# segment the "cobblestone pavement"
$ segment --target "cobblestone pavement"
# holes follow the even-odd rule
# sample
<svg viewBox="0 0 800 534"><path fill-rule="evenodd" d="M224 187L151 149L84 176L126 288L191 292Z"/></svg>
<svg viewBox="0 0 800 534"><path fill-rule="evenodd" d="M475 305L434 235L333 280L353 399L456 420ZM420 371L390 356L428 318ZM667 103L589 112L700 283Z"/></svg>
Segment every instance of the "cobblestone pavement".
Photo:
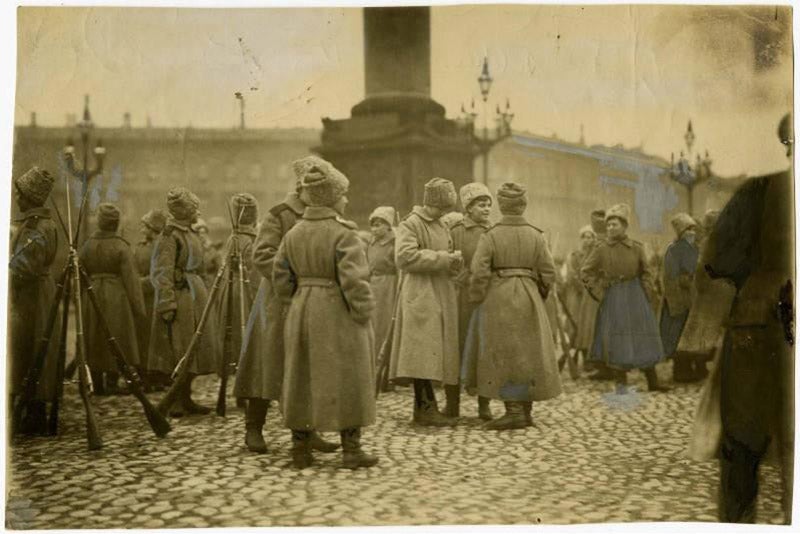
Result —
<svg viewBox="0 0 800 534"><path fill-rule="evenodd" d="M650 521L715 521L716 462L693 463L684 454L699 386L680 386L668 394L632 394L623 402L609 394L613 385L580 379L576 382L565 376L565 392L560 398L534 405L535 428L504 432L481 431L474 398L462 400L462 424L452 429L419 429L410 424L412 396L408 389L382 395L378 402L379 422L364 431L363 446L381 457L377 468L349 471L338 469L340 454L316 454L314 467L299 471L289 468L288 433L273 410L265 432L271 452L265 455L250 454L243 445L243 414L231 402L227 419L212 415L173 420L173 431L163 440L151 434L137 402L131 397L104 397L94 400L106 447L97 452L86 452L83 412L74 386L68 386L61 437L18 440L10 451L6 525L11 528L121 528L332 525L580 523ZM764 523L781 523L779 474L774 466L764 466L758 517ZM208 405L215 403L217 380L210 377L197 381L201 399ZM643 376L633 373L634 385L644 392ZM500 403L492 402L495 414L501 413Z"/></svg>

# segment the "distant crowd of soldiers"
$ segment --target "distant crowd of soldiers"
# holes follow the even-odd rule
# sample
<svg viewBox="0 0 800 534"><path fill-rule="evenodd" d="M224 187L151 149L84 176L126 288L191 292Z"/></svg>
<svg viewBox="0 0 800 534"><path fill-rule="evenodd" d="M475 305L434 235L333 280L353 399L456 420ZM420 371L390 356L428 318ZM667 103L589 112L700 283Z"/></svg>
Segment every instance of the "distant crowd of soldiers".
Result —
<svg viewBox="0 0 800 534"><path fill-rule="evenodd" d="M180 358L193 346L189 378L169 412L173 417L211 412L192 398L192 377L236 370L234 394L245 411L245 444L254 453L268 452L262 433L271 401L278 401L285 426L291 431L291 459L298 469L313 464L313 451L332 452L340 446L322 438L319 432L339 432L345 468L374 466L378 459L361 448L361 429L375 422L376 392L409 385L413 390L413 424L450 427L458 423L462 390L477 396L478 414L486 429L507 430L533 426L532 404L561 394L560 364L576 367L581 357L594 378L615 380L617 393L628 393L627 372L641 369L651 391L664 391L654 367L667 356L674 359L674 381L697 381L709 374L706 365L727 341L723 325L743 277L753 272L752 247L736 254L739 236L719 245L730 225L743 224L741 214L707 212L700 224L683 212L671 219L676 239L666 250L660 274L641 243L628 237L631 209L623 203L590 213L590 224L580 229L581 247L557 267L542 230L526 220L527 192L519 183L505 183L493 194L481 183L469 183L457 192L452 182L436 177L425 184L423 201L399 222L395 208L381 205L371 213L367 237L344 217L349 181L327 161L311 155L293 163L296 182L284 201L269 209L260 222L257 200L249 193L234 194L230 202L233 232L221 251L212 246L199 216L200 198L183 187L168 191L165 210L152 210L141 218L142 241L132 248L118 233L121 211L109 202L96 207L97 229L80 247L80 261L90 276L112 332L128 360L139 369L151 389L163 389ZM13 181L22 217L12 242L11 285L12 396L25 371L33 340L41 338L41 317L54 288L49 271L59 239L45 203L54 183L50 174L35 168ZM120 375L91 308L85 310L85 348L97 394L116 392ZM23 432L41 434L46 402L53 399L55 369L48 365L35 398L29 400ZM198 324L220 270L228 269L244 283L223 285L197 343ZM494 418L490 400L503 402L504 415ZM435 388L442 385L446 404L440 411ZM489 218L496 201L501 217L493 223ZM223 356L232 346L239 352L232 361ZM709 260L699 263L701 247ZM462 214L452 216L460 200Z"/></svg>

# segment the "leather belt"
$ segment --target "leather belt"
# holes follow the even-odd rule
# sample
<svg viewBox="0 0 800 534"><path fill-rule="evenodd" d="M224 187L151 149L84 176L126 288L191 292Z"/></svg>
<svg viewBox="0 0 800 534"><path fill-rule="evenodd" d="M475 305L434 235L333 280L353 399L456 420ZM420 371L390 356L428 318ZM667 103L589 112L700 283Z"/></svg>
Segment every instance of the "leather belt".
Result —
<svg viewBox="0 0 800 534"><path fill-rule="evenodd" d="M503 278L520 277L524 277L528 278L535 279L536 277L532 269L528 268L497 268L492 270L498 277Z"/></svg>
<svg viewBox="0 0 800 534"><path fill-rule="evenodd" d="M335 280L327 278L317 277L303 277L298 279L297 283L298 287L336 287L337 284Z"/></svg>

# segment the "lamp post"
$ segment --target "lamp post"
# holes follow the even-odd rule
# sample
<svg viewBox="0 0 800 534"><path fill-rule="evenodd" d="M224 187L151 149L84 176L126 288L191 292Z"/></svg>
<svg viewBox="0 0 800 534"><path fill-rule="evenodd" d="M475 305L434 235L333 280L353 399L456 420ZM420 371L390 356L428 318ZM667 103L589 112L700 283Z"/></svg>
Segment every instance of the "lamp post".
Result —
<svg viewBox="0 0 800 534"><path fill-rule="evenodd" d="M688 207L689 215L694 216L694 190L696 186L709 180L713 175L711 168L712 161L707 150L702 158L699 153L696 156L694 167L691 165L692 150L696 137L693 130L691 120L689 120L684 138L686 146L686 154L680 150L678 161L676 163L674 153L671 153L670 178L686 188L687 192Z"/></svg>
<svg viewBox="0 0 800 534"><path fill-rule="evenodd" d="M495 118L496 128L490 133L488 126L487 102L493 81L489 71L488 58L484 57L481 73L477 80L483 102L483 127L482 136L477 136L473 133L476 116L474 99L472 100L469 113L462 104L461 109L462 115L459 122L472 133L472 140L482 158L483 176L483 183L488 186L489 179L488 170L488 154L492 147L511 135L511 123L514 116L510 108L510 101L506 98L505 110L501 111L500 105L496 104L496 113Z"/></svg>
<svg viewBox="0 0 800 534"><path fill-rule="evenodd" d="M83 152L82 165L79 169L75 163L75 147L72 139L68 139L63 151L67 169L72 175L81 179L81 199L86 195L91 179L102 173L104 159L106 150L99 139L94 149L94 166L89 169L90 136L94 126L89 109L89 95L85 95L83 118L77 125L80 135ZM84 216L80 227L81 239L85 239L87 234L88 217Z"/></svg>
<svg viewBox="0 0 800 534"><path fill-rule="evenodd" d="M239 101L240 107L240 129L243 130L245 129L245 100L243 94L240 92L236 92L234 96Z"/></svg>

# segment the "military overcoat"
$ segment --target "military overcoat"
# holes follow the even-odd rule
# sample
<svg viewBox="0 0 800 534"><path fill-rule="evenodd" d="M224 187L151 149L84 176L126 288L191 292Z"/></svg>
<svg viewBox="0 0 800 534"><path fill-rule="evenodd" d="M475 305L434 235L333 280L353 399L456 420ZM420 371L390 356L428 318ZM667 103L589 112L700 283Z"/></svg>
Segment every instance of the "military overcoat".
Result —
<svg viewBox="0 0 800 534"><path fill-rule="evenodd" d="M398 273L395 263L394 251L395 247L395 239L393 231L389 235L379 240L373 237L370 242L367 249L367 257L369 265L370 283L376 306L372 323L375 335L375 351L379 351L388 334L395 305L398 280Z"/></svg>

